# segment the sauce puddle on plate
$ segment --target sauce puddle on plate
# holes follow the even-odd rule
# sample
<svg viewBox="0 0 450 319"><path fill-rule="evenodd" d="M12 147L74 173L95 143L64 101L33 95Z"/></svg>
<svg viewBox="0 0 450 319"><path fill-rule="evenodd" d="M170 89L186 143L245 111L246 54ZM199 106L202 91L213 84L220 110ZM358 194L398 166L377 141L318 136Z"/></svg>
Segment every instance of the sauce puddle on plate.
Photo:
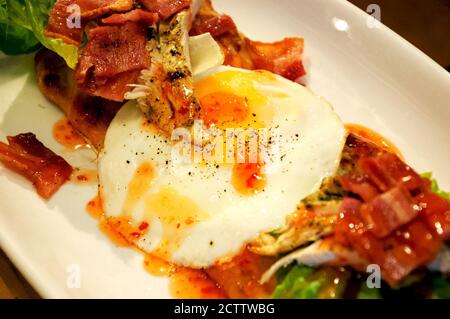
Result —
<svg viewBox="0 0 450 319"><path fill-rule="evenodd" d="M135 227L127 220L123 218L106 218L103 211L101 197L99 195L87 203L86 209L89 214L99 222L99 227L104 234L115 244L120 247L125 247L134 249L144 254L144 266L147 272L154 276L165 276L170 278L170 292L174 298L185 299L209 299L226 298L226 296L215 282L202 270L179 267L151 254L146 254L134 247L132 243L142 235L147 229L149 225L139 225L139 227Z"/></svg>
<svg viewBox="0 0 450 319"><path fill-rule="evenodd" d="M65 147L72 150L76 150L80 148L90 148L90 145L86 141L81 134L79 134L77 130L72 126L67 118L63 118L54 124L53 131L53 135L56 141Z"/></svg>
<svg viewBox="0 0 450 319"><path fill-rule="evenodd" d="M179 267L150 254L145 255L144 265L145 269L153 276L168 276L170 279L170 291L173 297L179 299L224 299L226 296L221 289L204 271L200 270L183 267Z"/></svg>

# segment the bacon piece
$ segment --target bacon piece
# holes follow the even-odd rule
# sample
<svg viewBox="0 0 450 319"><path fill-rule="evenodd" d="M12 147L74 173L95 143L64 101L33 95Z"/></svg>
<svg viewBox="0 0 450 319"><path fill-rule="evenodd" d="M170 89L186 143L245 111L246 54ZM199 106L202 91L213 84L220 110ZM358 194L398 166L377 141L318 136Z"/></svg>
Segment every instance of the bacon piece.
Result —
<svg viewBox="0 0 450 319"><path fill-rule="evenodd" d="M124 94L130 89L126 86L136 82L140 70L150 66L150 58L146 49L145 29L136 23L131 22L127 22L119 26L105 26L92 29L89 34L90 40L83 50L77 67L76 74L78 86L84 91L91 95L103 97L115 101L123 101Z"/></svg>
<svg viewBox="0 0 450 319"><path fill-rule="evenodd" d="M158 13L160 17L164 20L177 13L185 9L190 7L192 0L140 0L143 4L149 11Z"/></svg>
<svg viewBox="0 0 450 319"><path fill-rule="evenodd" d="M421 177L410 167L403 162L395 154L384 152L380 155L372 158L364 158L360 160L358 164L362 169L370 178L374 184L376 184L380 190L384 192L397 185L401 184L405 186L408 190L412 191L420 189L423 187L423 182Z"/></svg>
<svg viewBox="0 0 450 319"><path fill-rule="evenodd" d="M342 201L340 218L336 224L334 238L340 244L345 247L350 247L356 250L357 253L361 260L366 260L368 265L373 258L373 256L383 255L383 245L381 240L380 240L370 233L367 227L364 223L359 212L362 205L360 201L350 198L346 198Z"/></svg>
<svg viewBox="0 0 450 319"><path fill-rule="evenodd" d="M121 12L131 10L134 2L134 0L58 0L55 4L50 12L48 23L43 33L48 37L61 38L64 42L78 46L81 41L86 21L90 20L111 12ZM71 14L77 13L68 7L72 5L78 5L80 10L80 19L81 25L72 27Z"/></svg>
<svg viewBox="0 0 450 319"><path fill-rule="evenodd" d="M120 73L111 78L108 78L105 83L96 87L95 91L91 92L92 95L103 97L108 99L112 101L123 101L125 93L130 90L129 84L135 83L140 73L140 69L135 71L128 71Z"/></svg>
<svg viewBox="0 0 450 319"><path fill-rule="evenodd" d="M287 39L272 43L265 43L246 39L246 43L250 56L254 63L255 68L268 70L293 81L306 74L302 61L302 56L304 45L304 40L300 38L285 38Z"/></svg>
<svg viewBox="0 0 450 319"><path fill-rule="evenodd" d="M129 12L120 14L114 14L106 18L102 19L102 23L110 25L121 25L127 22L138 22L142 23L146 25L152 25L157 22L158 22L159 18L158 14L149 12L140 9L136 9Z"/></svg>
<svg viewBox="0 0 450 319"><path fill-rule="evenodd" d="M0 142L0 161L9 168L20 174L32 182L36 189L39 195L45 199L49 199L70 177L72 173L72 167L61 157L57 155L47 148L38 140L34 134L29 133L21 134L14 137L9 135L7 138L10 145Z"/></svg>
<svg viewBox="0 0 450 319"><path fill-rule="evenodd" d="M197 35L209 32L214 38L216 38L230 32L236 32L237 28L234 22L230 16L226 15L218 15L205 20L199 23L194 25L193 29L190 32L191 35Z"/></svg>
<svg viewBox="0 0 450 319"><path fill-rule="evenodd" d="M341 217L336 225L334 238L338 244L355 249L357 253L361 258L356 265L350 264L360 269L361 260L365 260L367 265L372 264L376 264L380 266L382 273L383 279L392 286L396 286L399 282L415 269L432 261L442 246L442 241L428 227L425 221L421 218L416 218L411 222L399 228L397 231L382 239L376 237L365 224L356 206L352 209L345 209L343 204Z"/></svg>
<svg viewBox="0 0 450 319"><path fill-rule="evenodd" d="M280 75L291 80L296 80L300 77L306 74L302 61L302 56L304 44L304 40L300 38L287 38L281 41L270 43L266 43L254 41L247 38L238 31L234 22L229 16L218 14L214 9L210 0L205 0L198 13L192 27L190 34L195 35L206 32L210 32L219 44L225 56L225 65L252 70L257 69L264 69Z"/></svg>
<svg viewBox="0 0 450 319"><path fill-rule="evenodd" d="M84 27L84 23L78 28L69 28L67 21L71 13L68 10L68 6L74 4L74 0L58 0L55 4L50 12L48 22L46 27L44 30L44 35L50 37L59 38L63 40L64 42L78 46L80 43L82 38Z"/></svg>
<svg viewBox="0 0 450 319"><path fill-rule="evenodd" d="M128 11L132 9L135 1L133 0L76 0L71 3L76 2L80 6L81 10L81 17L86 20L87 19L94 19L106 14L114 12L124 12Z"/></svg>
<svg viewBox="0 0 450 319"><path fill-rule="evenodd" d="M371 200L376 197L380 193L377 188L377 187L373 185L366 175L360 175L362 176L354 175L349 176L344 176L339 178L339 181L344 189L345 190L352 193L360 196L363 200L367 202Z"/></svg>
<svg viewBox="0 0 450 319"><path fill-rule="evenodd" d="M358 200L350 198L344 198L341 205L340 210L341 214L339 219L336 224L335 228L335 232L336 240L341 243L345 245L350 245L351 241L346 240L353 234L356 233L360 233L361 231L365 231L365 227L363 230L363 224L361 219L358 214L360 208L362 204L362 202Z"/></svg>
<svg viewBox="0 0 450 319"><path fill-rule="evenodd" d="M429 225L429 227L435 230L436 234L444 240L448 240L450 237L450 202L444 198L436 194L432 193L425 193L417 196L416 199L419 204L422 208L422 210Z"/></svg>
<svg viewBox="0 0 450 319"><path fill-rule="evenodd" d="M359 187L365 183L372 183L372 176L383 176L377 182L377 187L388 188L386 192L368 200L365 204L358 206L357 200L345 198L341 207L341 217L336 224L334 238L337 243L351 250L353 249L361 259L366 261L366 265L376 264L381 267L383 279L393 287L397 285L409 274L415 269L428 263L433 260L442 245L442 239L438 235L439 229L435 226L437 221L439 226L444 225L443 229L450 230L445 224L446 218L445 212L448 206L434 197L427 197L422 194L413 199L409 189L416 191L429 188L423 186L425 183L411 170L395 156L382 151L370 150L369 144L362 143L350 135L347 141L346 149L351 146L350 151L354 150L356 157L351 157L351 163L371 160L371 164L378 169L374 175L375 169L368 175L367 170L360 172L360 165L355 165L345 177L340 179L341 183L346 190L358 194L362 198L367 197L366 193L360 191ZM361 260L356 265L349 261L346 263L357 269L361 269ZM392 172L393 176L385 177L388 171L399 167L399 172ZM437 214L427 214L425 207L429 207L429 211ZM348 161L348 156L344 156L343 160ZM405 176L413 176L414 178L402 178Z"/></svg>
<svg viewBox="0 0 450 319"><path fill-rule="evenodd" d="M227 65L252 70L254 66L247 49L244 36L235 29L224 33L220 32L221 34L214 37L220 46L225 56L224 65ZM202 5L194 21L193 22L190 34L194 36L202 33L204 26L209 24L213 25L212 21L221 21L212 19L220 16L214 9L210 0L204 0Z"/></svg>
<svg viewBox="0 0 450 319"><path fill-rule="evenodd" d="M375 254L371 252L371 261L380 265L383 277L391 286L395 286L410 273L418 267L426 265L432 261L438 253L442 245L442 241L427 227L426 222L419 218L409 224L403 227L395 234L391 235L383 243L384 252Z"/></svg>
<svg viewBox="0 0 450 319"><path fill-rule="evenodd" d="M360 136L350 133L347 138L345 147L350 156L352 162L352 166L355 170L354 164L361 158L368 157L374 157L384 152L381 148L371 141Z"/></svg>
<svg viewBox="0 0 450 319"><path fill-rule="evenodd" d="M368 203L363 205L360 210L361 216L365 223L370 229L370 231L378 237L382 238L386 236L396 229L414 219L418 215L419 210L408 190L401 186L398 186L378 196Z"/></svg>

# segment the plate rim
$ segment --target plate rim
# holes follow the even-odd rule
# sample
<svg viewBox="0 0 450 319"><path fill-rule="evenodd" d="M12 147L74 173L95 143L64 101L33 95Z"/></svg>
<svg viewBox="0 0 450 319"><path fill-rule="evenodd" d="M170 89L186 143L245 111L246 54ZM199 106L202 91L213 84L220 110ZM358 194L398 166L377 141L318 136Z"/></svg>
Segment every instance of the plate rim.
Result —
<svg viewBox="0 0 450 319"><path fill-rule="evenodd" d="M61 290L53 285L46 284L44 275L33 269L33 264L26 255L23 250L15 248L15 244L11 237L6 236L3 232L0 232L0 246L10 260L41 298L50 299L71 298L66 295L61 295ZM414 45L381 22L380 28L383 34L380 41L386 41L396 43L402 55L408 55L421 63L425 63L430 68L430 72L439 77L441 81L446 81L450 86L450 73L446 70L430 57ZM340 0L335 3L343 8L344 11L348 11L354 19L366 19L371 16L366 12L347 0ZM325 1L322 0L322 6L326 6Z"/></svg>

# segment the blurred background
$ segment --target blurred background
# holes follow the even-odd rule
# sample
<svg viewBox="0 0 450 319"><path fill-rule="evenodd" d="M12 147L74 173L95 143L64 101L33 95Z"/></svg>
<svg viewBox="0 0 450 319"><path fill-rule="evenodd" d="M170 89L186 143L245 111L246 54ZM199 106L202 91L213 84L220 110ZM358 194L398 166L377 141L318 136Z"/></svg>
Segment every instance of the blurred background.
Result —
<svg viewBox="0 0 450 319"><path fill-rule="evenodd" d="M450 0L348 0L366 12L369 4L377 4L381 10L381 22L385 24L424 52L442 66L450 71ZM4 253L0 250L0 298L39 298L36 293L7 258Z"/></svg>
<svg viewBox="0 0 450 319"><path fill-rule="evenodd" d="M399 34L424 52L442 66L450 71L450 0L347 0L366 12L369 4L378 4L381 10L381 22Z"/></svg>

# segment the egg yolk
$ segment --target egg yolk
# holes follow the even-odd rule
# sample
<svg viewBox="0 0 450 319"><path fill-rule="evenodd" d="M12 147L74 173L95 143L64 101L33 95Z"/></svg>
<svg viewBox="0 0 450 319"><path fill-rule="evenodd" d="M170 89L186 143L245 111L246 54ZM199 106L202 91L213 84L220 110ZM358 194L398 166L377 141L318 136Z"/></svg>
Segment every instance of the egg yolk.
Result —
<svg viewBox="0 0 450 319"><path fill-rule="evenodd" d="M247 118L249 111L248 103L246 98L238 96L232 93L224 92L213 92L200 98L200 103L202 107L203 117L204 123L208 126L215 124L222 124L228 122L241 122Z"/></svg>
<svg viewBox="0 0 450 319"><path fill-rule="evenodd" d="M214 125L221 129L229 128L246 129L250 128L255 130L264 129L274 116L275 109L272 102L272 97L283 99L284 95L263 94L260 84L273 85L277 79L269 72L255 72L251 73L232 70L211 75L196 83L195 88L202 110L202 118L206 126ZM249 196L254 195L262 191L266 185L266 177L263 171L264 163L249 163L250 153L246 145L245 152L245 159L246 163L233 165L231 184L239 193ZM234 164L237 160L239 141L234 142ZM250 145L250 140L248 136L244 143ZM228 159L223 162L228 162Z"/></svg>
<svg viewBox="0 0 450 319"><path fill-rule="evenodd" d="M195 85L195 92L202 108L202 114L205 125L210 126L214 124L222 129L227 128L246 128L250 127L255 129L264 128L274 115L274 108L267 94L261 92L261 88L257 86L262 83L269 85L274 81L267 75L250 73L238 71L226 71L211 75L199 81Z"/></svg>
<svg viewBox="0 0 450 319"><path fill-rule="evenodd" d="M244 195L254 195L262 191L266 184L266 177L263 171L263 165L258 163L240 163L234 165L232 173L232 184L235 189L240 193Z"/></svg>

